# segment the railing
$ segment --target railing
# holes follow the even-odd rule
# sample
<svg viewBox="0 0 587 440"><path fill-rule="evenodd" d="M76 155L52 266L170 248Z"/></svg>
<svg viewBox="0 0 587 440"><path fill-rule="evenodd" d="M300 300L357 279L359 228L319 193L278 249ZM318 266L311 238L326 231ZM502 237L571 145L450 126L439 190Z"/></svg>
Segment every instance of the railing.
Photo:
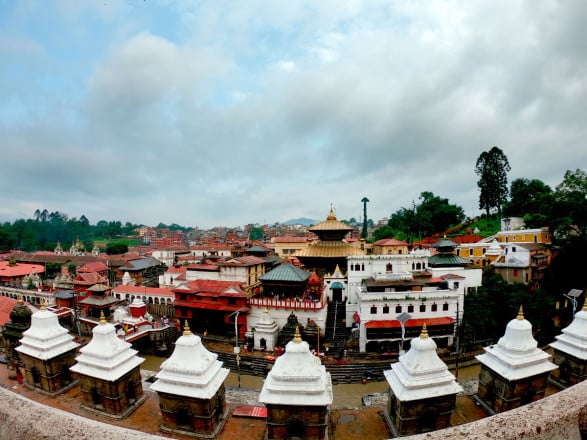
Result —
<svg viewBox="0 0 587 440"><path fill-rule="evenodd" d="M247 300L251 306L272 308L279 309L288 309L310 311L322 310L326 305L325 297L320 300L307 300L285 299L278 299L266 297L254 297Z"/></svg>

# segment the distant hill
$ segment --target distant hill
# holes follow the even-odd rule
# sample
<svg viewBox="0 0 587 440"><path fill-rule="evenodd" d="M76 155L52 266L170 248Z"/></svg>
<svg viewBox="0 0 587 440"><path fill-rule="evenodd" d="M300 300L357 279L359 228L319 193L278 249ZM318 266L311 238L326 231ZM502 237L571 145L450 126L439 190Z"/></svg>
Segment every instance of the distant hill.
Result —
<svg viewBox="0 0 587 440"><path fill-rule="evenodd" d="M306 226L315 225L313 224L319 223L315 220L306 218L300 218L296 219L291 219L280 223L282 224L289 225L298 224Z"/></svg>

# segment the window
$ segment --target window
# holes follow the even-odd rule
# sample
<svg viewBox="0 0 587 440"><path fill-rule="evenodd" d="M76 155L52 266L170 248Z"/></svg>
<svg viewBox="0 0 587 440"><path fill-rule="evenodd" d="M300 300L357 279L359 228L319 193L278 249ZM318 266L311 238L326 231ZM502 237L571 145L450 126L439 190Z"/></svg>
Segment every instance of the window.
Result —
<svg viewBox="0 0 587 440"><path fill-rule="evenodd" d="M384 305L383 310L383 314L389 314L389 307L388 305Z"/></svg>
<svg viewBox="0 0 587 440"><path fill-rule="evenodd" d="M431 305L431 310L432 312L436 312L438 308L437 304L435 303Z"/></svg>
<svg viewBox="0 0 587 440"><path fill-rule="evenodd" d="M414 311L414 307L411 303L409 306L408 304L408 313L413 313Z"/></svg>
<svg viewBox="0 0 587 440"><path fill-rule="evenodd" d="M426 306L425 304L421 304L419 307L419 311L422 312L426 312Z"/></svg>
<svg viewBox="0 0 587 440"><path fill-rule="evenodd" d="M401 305L397 305L395 308L395 312L398 313L402 313L402 307Z"/></svg>
<svg viewBox="0 0 587 440"><path fill-rule="evenodd" d="M454 282L453 287L454 285L454 289L458 289L459 287L459 282Z"/></svg>
<svg viewBox="0 0 587 440"><path fill-rule="evenodd" d="M386 272L392 272L392 270L393 268L391 263L388 263L386 266Z"/></svg>
<svg viewBox="0 0 587 440"><path fill-rule="evenodd" d="M443 311L448 311L449 309L449 305L446 301L443 305Z"/></svg>
<svg viewBox="0 0 587 440"><path fill-rule="evenodd" d="M377 307L375 306L371 306L370 311L371 314L377 314Z"/></svg>
<svg viewBox="0 0 587 440"><path fill-rule="evenodd" d="M469 255L472 256L473 256L473 248L470 248L469 251Z"/></svg>

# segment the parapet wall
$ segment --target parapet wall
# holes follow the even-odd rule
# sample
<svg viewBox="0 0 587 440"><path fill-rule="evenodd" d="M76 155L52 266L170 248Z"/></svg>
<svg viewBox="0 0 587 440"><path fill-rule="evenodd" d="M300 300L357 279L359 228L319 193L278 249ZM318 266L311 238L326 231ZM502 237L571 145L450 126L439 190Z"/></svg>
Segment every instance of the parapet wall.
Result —
<svg viewBox="0 0 587 440"><path fill-rule="evenodd" d="M428 433L411 436L402 438L408 440L447 440L480 439L490 438L504 440L522 439L527 440L576 440L587 439L587 386L587 381L528 405L467 424Z"/></svg>
<svg viewBox="0 0 587 440"><path fill-rule="evenodd" d="M141 432L118 427L89 419L43 405L0 387L0 439L27 440L41 438L46 440L81 439L124 440L164 440L169 438L151 435Z"/></svg>
<svg viewBox="0 0 587 440"><path fill-rule="evenodd" d="M493 416L471 423L433 432L402 438L408 440L453 440L493 438L503 440L523 439L528 440L576 440L587 439L587 382L583 382L568 389L523 407ZM34 438L42 438L46 440L79 439L99 438L103 440L163 440L167 437L156 436L99 422L39 404L0 387L0 439L27 440Z"/></svg>

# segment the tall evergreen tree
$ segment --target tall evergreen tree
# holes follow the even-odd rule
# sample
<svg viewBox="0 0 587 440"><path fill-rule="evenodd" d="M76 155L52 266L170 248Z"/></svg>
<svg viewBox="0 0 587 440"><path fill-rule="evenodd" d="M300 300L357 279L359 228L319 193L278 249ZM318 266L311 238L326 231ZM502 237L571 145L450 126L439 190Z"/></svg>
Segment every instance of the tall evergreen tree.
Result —
<svg viewBox="0 0 587 440"><path fill-rule="evenodd" d="M507 173L511 170L507 157L500 148L494 146L491 150L483 152L478 158L476 163L475 172L479 176L478 185L480 191L479 208L486 211L488 217L494 208L501 216L501 210L508 197Z"/></svg>

